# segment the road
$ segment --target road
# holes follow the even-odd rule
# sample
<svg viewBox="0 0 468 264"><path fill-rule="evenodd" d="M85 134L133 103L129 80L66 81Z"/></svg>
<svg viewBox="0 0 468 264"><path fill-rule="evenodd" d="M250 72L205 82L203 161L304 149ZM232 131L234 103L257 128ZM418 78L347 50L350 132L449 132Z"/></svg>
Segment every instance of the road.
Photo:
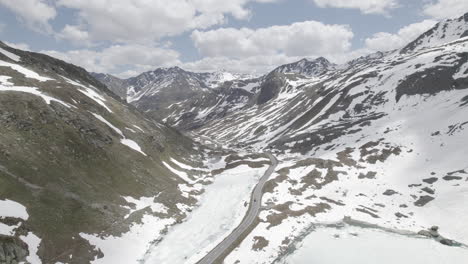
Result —
<svg viewBox="0 0 468 264"><path fill-rule="evenodd" d="M265 184L274 171L278 163L277 159L270 153L266 153L271 161L271 165L260 179L258 183L252 192L248 211L247 211L246 215L242 221L231 234L224 239L224 240L208 253L205 257L200 260L197 264L212 264L229 249L232 245L238 241L244 232L250 228L254 224L255 220L259 214L261 207L261 201L263 194L262 190Z"/></svg>

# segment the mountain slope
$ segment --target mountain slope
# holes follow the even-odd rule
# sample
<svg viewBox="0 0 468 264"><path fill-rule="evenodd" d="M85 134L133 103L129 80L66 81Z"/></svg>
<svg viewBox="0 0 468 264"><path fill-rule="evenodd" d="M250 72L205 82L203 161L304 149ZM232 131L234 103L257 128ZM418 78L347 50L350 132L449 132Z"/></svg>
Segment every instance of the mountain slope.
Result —
<svg viewBox="0 0 468 264"><path fill-rule="evenodd" d="M462 230L468 216L464 203L468 197L468 165L464 157L468 151L466 147L468 117L468 38L461 30L450 37L434 34L428 44L412 49L405 48L398 51L374 54L357 59L318 76L306 77L295 74L269 74L260 85L262 89L255 96L262 98L259 103L243 108L220 119L213 120L195 131L199 134L235 148L250 148L254 151L270 148L275 151L280 162L279 168L266 187L263 205L266 209L261 215L259 225L224 262L229 263L271 263L292 251L299 239L311 233L314 225L326 225L332 223L355 223L414 235L433 226L439 226L442 236L449 238L443 244L458 245L456 241L467 244L468 233ZM442 22L445 28L464 28L468 23L463 17ZM258 247L258 241L263 241L261 250L252 250Z"/></svg>
<svg viewBox="0 0 468 264"><path fill-rule="evenodd" d="M252 90L258 85L259 79L243 75L234 75L226 72L198 73L186 71L178 67L160 68L129 79L123 80L103 74L95 74L96 78L118 94L126 94L126 100L137 108L153 118L161 120L170 125L180 129L189 130L200 126L208 120L226 115L227 112L240 108L249 101L252 96Z"/></svg>
<svg viewBox="0 0 468 264"><path fill-rule="evenodd" d="M191 192L194 182L203 175L200 171L179 172L172 167L179 168L174 158L195 167L202 165L200 146L173 129L149 119L122 101L83 69L45 55L17 50L0 43L0 235L1 261L6 257L18 261L53 263L87 263L94 259L103 258L103 251L91 243L94 234L104 237L124 234L139 226L152 229L153 235L139 241L146 247L168 226L185 217L186 213L181 205L189 207L194 205L196 201L191 195L180 189L181 184L186 186L184 190ZM150 205L153 210L143 209Z"/></svg>

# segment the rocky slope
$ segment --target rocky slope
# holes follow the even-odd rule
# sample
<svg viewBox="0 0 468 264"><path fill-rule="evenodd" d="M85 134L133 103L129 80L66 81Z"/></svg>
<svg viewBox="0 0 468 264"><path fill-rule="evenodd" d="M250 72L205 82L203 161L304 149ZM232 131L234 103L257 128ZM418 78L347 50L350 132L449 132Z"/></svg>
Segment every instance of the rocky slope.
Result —
<svg viewBox="0 0 468 264"><path fill-rule="evenodd" d="M235 149L259 152L269 148L275 152L280 161L280 165L265 189L263 204L265 210L261 213L258 226L226 259L226 263L270 263L282 260L283 256L293 251L299 239L307 236L315 225L352 222L416 236L419 231L438 225L447 245L468 244L468 235L463 226L468 220L468 212L464 204L468 197L468 166L465 157L468 152L466 146L468 114L468 14L462 17L441 22L402 49L385 53L380 52L359 58L342 65L334 65L321 58L314 61L305 60L282 66L257 79L233 80L223 85L224 91L235 91L240 88L247 92L244 99L231 101L227 112L222 109L227 104L187 104L186 99L172 102L178 110L165 112L167 122ZM219 92L213 102L221 102L227 95Z"/></svg>
<svg viewBox="0 0 468 264"><path fill-rule="evenodd" d="M407 47L393 52L373 54L353 61L317 76L305 77L294 73L272 73L266 76L256 97L256 103L219 119L213 120L198 129L197 133L234 147L262 150L267 146L276 151L281 163L275 177L269 182L264 199L265 210L261 215L259 225L227 259L225 263L270 263L281 260L283 255L293 251L298 238L307 236L315 225L341 222L348 217L368 224L414 234L439 225L441 234L450 240L445 244L468 243L468 233L461 227L468 219L468 212L463 204L468 198L468 165L464 157L468 151L466 145L468 117L468 38L465 34L468 24L464 17L442 22ZM263 246L258 249L259 240Z"/></svg>
<svg viewBox="0 0 468 264"><path fill-rule="evenodd" d="M34 263L86 263L106 255L105 248L97 247L93 242L103 238L125 234L140 226L151 229L149 238L139 240L146 247L168 227L186 216L186 209L194 205L196 201L189 193L201 187L194 188L195 180L209 173L194 170L202 165L202 157L205 153L201 146L173 129L150 119L122 101L83 69L45 55L18 50L0 43L0 263L17 263L23 261ZM184 169L179 166L190 166L194 169L183 173Z"/></svg>
<svg viewBox="0 0 468 264"><path fill-rule="evenodd" d="M248 204L246 196L255 184L254 173L258 178L267 163L263 157L226 155L217 163L209 165L203 147L162 124L146 118L151 117L184 130L202 144L219 145L246 153L274 152L280 163L265 187L261 213L256 226L225 259L225 263L284 263L284 257L294 251L302 239L313 235L316 226L358 225L419 238L423 235L449 246L467 245L468 199L467 129L468 117L468 15L441 22L402 49L385 53L380 52L359 58L342 65L334 65L323 59L305 60L282 66L263 76L254 78L233 76L223 73L192 73L176 67L155 70L127 80L119 80L105 75L95 75L129 103L148 115L144 116L123 102L81 69L42 55L23 52L3 46L0 52L0 120L3 124L0 129L0 207L13 209L0 218L1 242L10 246L10 256L29 257L37 255L46 262L85 263L95 259L95 263L146 262L195 263L225 237L240 222ZM212 188L203 195L203 185L213 181ZM199 196L201 205L191 212ZM172 230L166 227L179 222ZM189 220L180 223L189 214Z"/></svg>
<svg viewBox="0 0 468 264"><path fill-rule="evenodd" d="M106 85L118 95L126 94L126 101L153 118L161 120L170 125L183 130L189 130L199 127L209 120L221 117L232 111L243 107L253 95L253 91L261 79L243 75L234 75L223 71L211 73L198 73L186 71L178 67L171 68L161 68L124 80L105 74L93 74L97 79Z"/></svg>

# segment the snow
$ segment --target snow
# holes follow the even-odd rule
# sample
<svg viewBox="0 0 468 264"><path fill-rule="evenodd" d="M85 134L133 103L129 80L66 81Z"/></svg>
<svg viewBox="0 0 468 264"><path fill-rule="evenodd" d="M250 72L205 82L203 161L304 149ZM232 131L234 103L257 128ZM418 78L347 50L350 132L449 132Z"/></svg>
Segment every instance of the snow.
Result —
<svg viewBox="0 0 468 264"><path fill-rule="evenodd" d="M181 168L187 170L194 170L195 168L180 162L179 162L173 158L171 158L171 162L172 162Z"/></svg>
<svg viewBox="0 0 468 264"><path fill-rule="evenodd" d="M78 91L85 95L103 107L109 112L111 113L113 112L105 103L107 100L102 96L95 91L95 87L94 86L91 88L84 85L76 81L70 79L63 76L59 76L67 82L75 86L81 87L83 89L78 89Z"/></svg>
<svg viewBox="0 0 468 264"><path fill-rule="evenodd" d="M200 206L193 211L184 222L171 228L168 234L145 258L144 263L175 264L183 263L186 264L195 263L228 235L240 223L246 212L248 207L243 204L249 202L250 194L258 180L266 169L266 167L254 169L244 165L226 171L216 177L213 184L206 187L205 192L201 197L199 201Z"/></svg>
<svg viewBox="0 0 468 264"><path fill-rule="evenodd" d="M125 137L121 130L116 127L113 125L108 121L100 115L98 114L92 113L95 118L96 118L107 125L109 127L112 129L122 137L124 138Z"/></svg>
<svg viewBox="0 0 468 264"><path fill-rule="evenodd" d="M133 197L128 196L126 197L122 197L129 203L134 204L135 208L128 207L124 207L126 208L130 210L130 211L125 218L126 218L135 212L149 207L152 211L154 213L167 213L168 209L167 207L160 203L154 202L157 197L142 197L138 199L133 198Z"/></svg>
<svg viewBox="0 0 468 264"><path fill-rule="evenodd" d="M93 90L89 88L85 88L84 90L78 89L78 91L82 93L88 97L96 102L103 107L109 112L112 113L112 110L104 103L106 100L106 99Z"/></svg>
<svg viewBox="0 0 468 264"><path fill-rule="evenodd" d="M250 82L248 83L243 86L239 86L238 88L245 90L248 92L253 92L253 89L259 86L260 84L260 82Z"/></svg>
<svg viewBox="0 0 468 264"><path fill-rule="evenodd" d="M0 48L0 53L4 54L7 57L14 61L19 62L21 58L17 55L10 52L2 48Z"/></svg>
<svg viewBox="0 0 468 264"><path fill-rule="evenodd" d="M39 246L41 242L41 239L32 233L30 232L25 236L20 236L21 240L23 240L28 246L29 251L29 255L26 259L29 263L34 264L41 264L42 262L37 254L38 252Z"/></svg>
<svg viewBox="0 0 468 264"><path fill-rule="evenodd" d="M96 118L105 124L112 129L123 138L120 141L120 143L140 153L145 156L147 156L147 154L143 152L140 146L134 141L130 139L127 139L121 130L113 125L99 114L92 113L95 118Z"/></svg>
<svg viewBox="0 0 468 264"><path fill-rule="evenodd" d="M97 246L103 253L104 257L100 259L96 259L91 262L94 264L104 264L127 263L138 263L142 257L151 247L152 242L158 239L163 235L160 233L170 225L174 224L175 220L171 218L162 219L151 215L146 214L142 217L141 224L133 223L128 232L123 234L120 236L102 236L80 233L80 236L89 241L93 245Z"/></svg>
<svg viewBox="0 0 468 264"><path fill-rule="evenodd" d="M3 235L10 236L14 235L14 229L18 227L19 226L11 226L1 223L0 224L0 235Z"/></svg>
<svg viewBox="0 0 468 264"><path fill-rule="evenodd" d="M140 153L145 156L147 156L147 154L143 152L140 146L135 141L128 139L124 138L123 140L122 138L120 142L124 145L125 145L134 150Z"/></svg>
<svg viewBox="0 0 468 264"><path fill-rule="evenodd" d="M293 263L298 264L319 263L323 264L346 263L377 263L386 264L401 263L424 264L438 264L442 263L459 264L464 264L468 259L468 250L464 248L445 246L433 240L419 237L410 237L393 233L389 233L375 229L369 229L349 226L340 229L334 228L319 228L308 235L300 244L298 250L279 263Z"/></svg>
<svg viewBox="0 0 468 264"><path fill-rule="evenodd" d="M29 216L24 206L16 202L7 199L5 200L0 200L0 217L9 217L20 218L24 220L28 220Z"/></svg>
<svg viewBox="0 0 468 264"><path fill-rule="evenodd" d="M165 162L163 161L164 166L167 168L173 173L180 177L180 178L186 182L192 184L196 182L192 180L191 180L188 175L187 173L180 171L175 169Z"/></svg>
<svg viewBox="0 0 468 264"><path fill-rule="evenodd" d="M28 78L36 79L37 80L42 82L51 80L55 80L50 78L41 76L37 73L26 68L17 64L10 63L0 60L0 67L9 67L16 71L20 72Z"/></svg>
<svg viewBox="0 0 468 264"><path fill-rule="evenodd" d="M63 105L68 108L72 106L62 101L52 97L44 94L37 90L39 89L34 87L16 86L6 86L0 85L0 92L3 91L10 91L27 93L39 96L40 97L48 104L52 103L50 102L52 101L57 102Z"/></svg>
<svg viewBox="0 0 468 264"><path fill-rule="evenodd" d="M133 125L133 127L134 127L141 131L141 132L145 132L143 129L136 125Z"/></svg>

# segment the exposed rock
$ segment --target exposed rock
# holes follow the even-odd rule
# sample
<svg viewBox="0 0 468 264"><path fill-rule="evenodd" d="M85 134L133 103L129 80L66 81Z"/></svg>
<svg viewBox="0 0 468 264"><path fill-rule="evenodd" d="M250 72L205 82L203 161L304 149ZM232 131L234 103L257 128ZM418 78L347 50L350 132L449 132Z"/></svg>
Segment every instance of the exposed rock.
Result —
<svg viewBox="0 0 468 264"><path fill-rule="evenodd" d="M256 236L252 239L254 239L254 244L252 246L252 250L259 251L268 246L269 245L269 241L263 237L261 236Z"/></svg>
<svg viewBox="0 0 468 264"><path fill-rule="evenodd" d="M414 202L414 206L415 205L419 207L421 207L425 205L431 201L435 199L434 197L426 195L422 196L420 196L418 200Z"/></svg>
<svg viewBox="0 0 468 264"><path fill-rule="evenodd" d="M424 187L426 188L422 188L421 190L426 192L430 194L434 194L435 192L435 190L428 187Z"/></svg>
<svg viewBox="0 0 468 264"><path fill-rule="evenodd" d="M432 178L428 178L421 180L424 182L430 184L434 184L432 183L437 182L438 178L436 177L430 177Z"/></svg>
<svg viewBox="0 0 468 264"><path fill-rule="evenodd" d="M391 196L398 193L398 192L395 191L390 189L388 189L382 194L384 195Z"/></svg>
<svg viewBox="0 0 468 264"><path fill-rule="evenodd" d="M0 235L0 264L16 264L22 262L24 262L29 254L28 245L22 241L18 238Z"/></svg>

